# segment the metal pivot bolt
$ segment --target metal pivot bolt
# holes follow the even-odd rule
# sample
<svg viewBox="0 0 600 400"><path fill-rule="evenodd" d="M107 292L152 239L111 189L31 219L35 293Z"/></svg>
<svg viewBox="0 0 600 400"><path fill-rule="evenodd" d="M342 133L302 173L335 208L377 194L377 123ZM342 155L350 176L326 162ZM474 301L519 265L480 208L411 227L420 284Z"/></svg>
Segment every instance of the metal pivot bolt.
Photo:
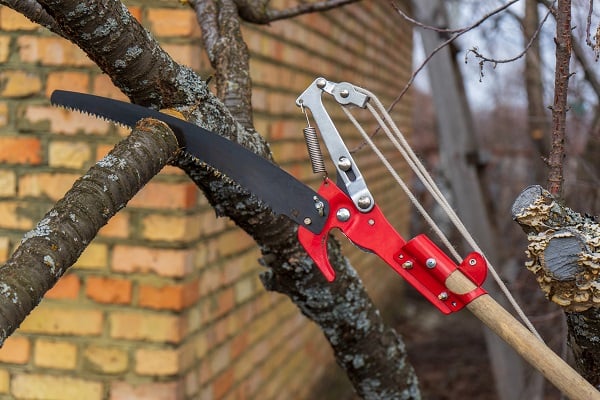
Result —
<svg viewBox="0 0 600 400"><path fill-rule="evenodd" d="M361 196L358 200L357 204L359 208L364 209L366 209L370 207L371 203L371 199L367 196Z"/></svg>
<svg viewBox="0 0 600 400"><path fill-rule="evenodd" d="M336 215L337 219L342 222L345 222L349 220L351 215L349 210L346 208L341 208L337 211Z"/></svg>
<svg viewBox="0 0 600 400"><path fill-rule="evenodd" d="M443 301L447 300L449 296L447 292L442 292L438 295L438 299Z"/></svg>
<svg viewBox="0 0 600 400"><path fill-rule="evenodd" d="M319 78L318 80L317 78L316 84L318 88L322 89L326 86L327 82L327 80L323 78Z"/></svg>
<svg viewBox="0 0 600 400"><path fill-rule="evenodd" d="M437 263L435 259L433 258L428 258L425 263L427 268L432 269L436 267Z"/></svg>
<svg viewBox="0 0 600 400"><path fill-rule="evenodd" d="M402 265L403 268L406 269L412 269L413 267L413 262L409 260L410 261L405 261Z"/></svg>
<svg viewBox="0 0 600 400"><path fill-rule="evenodd" d="M319 199L316 195L315 197L314 195L313 200L315 203L315 208L320 216L324 216L324 207L325 207L323 202L319 200Z"/></svg>
<svg viewBox="0 0 600 400"><path fill-rule="evenodd" d="M346 171L350 170L352 166L352 164L350 160L346 157L343 156L339 158L338 162L338 166L341 170Z"/></svg>
<svg viewBox="0 0 600 400"><path fill-rule="evenodd" d="M343 98L347 98L350 94L350 92L346 89L342 89L340 92L340 96Z"/></svg>

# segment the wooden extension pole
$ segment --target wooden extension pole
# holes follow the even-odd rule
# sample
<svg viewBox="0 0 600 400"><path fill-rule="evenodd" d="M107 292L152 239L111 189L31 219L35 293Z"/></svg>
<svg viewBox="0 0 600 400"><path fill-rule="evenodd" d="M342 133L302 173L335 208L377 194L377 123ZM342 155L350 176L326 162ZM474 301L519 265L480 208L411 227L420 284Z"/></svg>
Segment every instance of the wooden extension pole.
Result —
<svg viewBox="0 0 600 400"><path fill-rule="evenodd" d="M595 388L511 315L490 296L485 294L470 302L466 307L489 328L510 345L519 354L549 380L571 400L600 400L600 393ZM446 280L446 287L453 292L458 294L470 292L477 287L457 269Z"/></svg>

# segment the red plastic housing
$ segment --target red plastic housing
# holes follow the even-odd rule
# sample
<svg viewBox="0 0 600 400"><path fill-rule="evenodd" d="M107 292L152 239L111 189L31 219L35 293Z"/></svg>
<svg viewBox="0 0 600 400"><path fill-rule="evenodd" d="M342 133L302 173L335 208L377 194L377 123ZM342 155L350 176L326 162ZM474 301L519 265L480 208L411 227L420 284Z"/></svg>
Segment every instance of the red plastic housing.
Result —
<svg viewBox="0 0 600 400"><path fill-rule="evenodd" d="M425 235L420 235L406 242L387 220L376 204L371 211L365 213L358 210L350 198L327 178L319 188L319 194L328 200L330 208L330 214L324 228L318 235L300 226L298 233L299 240L329 282L335 280L335 272L329 261L327 251L327 242L330 230L338 228L352 243L376 254L390 266L443 313L447 314L460 310L471 301L486 292L481 286L487 274L487 264L483 256L478 253L471 253L458 266ZM449 291L445 284L446 279L459 268L478 288L468 293L459 294ZM340 209L346 209L349 213L349 219L337 219L337 214Z"/></svg>

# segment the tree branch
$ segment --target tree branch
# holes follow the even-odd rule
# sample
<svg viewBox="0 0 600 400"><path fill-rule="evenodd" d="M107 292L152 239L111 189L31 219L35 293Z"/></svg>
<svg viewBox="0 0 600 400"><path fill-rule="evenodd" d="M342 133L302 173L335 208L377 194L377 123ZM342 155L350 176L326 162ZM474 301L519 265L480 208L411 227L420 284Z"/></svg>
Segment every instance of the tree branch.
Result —
<svg viewBox="0 0 600 400"><path fill-rule="evenodd" d="M39 302L45 294L77 259L103 226L155 175L175 156L179 149L176 138L164 123L153 120L145 120L140 122L131 135L116 145L112 151L89 170L41 220L36 227L25 235L16 251L0 269L0 346Z"/></svg>
<svg viewBox="0 0 600 400"><path fill-rule="evenodd" d="M311 3L302 3L296 6L283 10L276 10L268 8L269 0L234 0L239 10L240 17L246 21L258 24L267 24L274 21L292 18L300 15L317 12L322 12L360 1L361 0L327 0Z"/></svg>
<svg viewBox="0 0 600 400"><path fill-rule="evenodd" d="M14 10L24 15L33 22L45 27L51 31L61 36L65 37L65 34L53 18L45 11L40 3L35 0L0 0L0 5L5 5Z"/></svg>
<svg viewBox="0 0 600 400"><path fill-rule="evenodd" d="M555 40L556 48L556 58L554 100L552 108L552 122L553 126L551 140L551 148L548 159L549 172L548 177L548 189L551 194L561 197L562 195L564 177L563 174L563 165L566 154L565 149L566 114L568 110L567 102L568 88L568 82L570 77L571 39L571 0L558 0L556 18L557 28Z"/></svg>

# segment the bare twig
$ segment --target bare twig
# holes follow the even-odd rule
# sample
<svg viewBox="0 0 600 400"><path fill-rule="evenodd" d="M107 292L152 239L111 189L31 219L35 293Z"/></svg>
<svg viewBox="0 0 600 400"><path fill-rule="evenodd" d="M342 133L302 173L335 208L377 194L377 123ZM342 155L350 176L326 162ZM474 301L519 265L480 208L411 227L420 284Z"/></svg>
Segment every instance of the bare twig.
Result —
<svg viewBox="0 0 600 400"><path fill-rule="evenodd" d="M479 52L476 47L468 50L465 55L465 64L468 60L468 54L473 53L476 58L479 59L480 70L481 78L483 75L483 67L486 61L494 64L494 68L497 64L504 63L508 63L513 62L519 59L525 55L531 47L535 40L537 39L542 28L551 13L549 9L540 23L539 23L537 28L529 40L527 44L521 52L513 57L504 59L497 59L488 57Z"/></svg>
<svg viewBox="0 0 600 400"><path fill-rule="evenodd" d="M414 71L407 83L396 98L392 102L388 109L388 113L397 104L412 85L416 77L436 53L457 39L457 38L479 26L489 18L503 11L520 0L512 0L487 14L471 25L460 29L448 39L434 49ZM394 2L392 2L392 7L404 18L405 13L401 12L400 7Z"/></svg>
<svg viewBox="0 0 600 400"><path fill-rule="evenodd" d="M246 21L259 24L267 24L274 21L290 18L309 13L327 11L342 6L360 1L361 0L325 0L320 2L310 3L302 3L294 7L282 10L276 10L268 8L268 1L262 0L234 0L238 8L240 17ZM191 3L198 3L199 0L187 0Z"/></svg>

